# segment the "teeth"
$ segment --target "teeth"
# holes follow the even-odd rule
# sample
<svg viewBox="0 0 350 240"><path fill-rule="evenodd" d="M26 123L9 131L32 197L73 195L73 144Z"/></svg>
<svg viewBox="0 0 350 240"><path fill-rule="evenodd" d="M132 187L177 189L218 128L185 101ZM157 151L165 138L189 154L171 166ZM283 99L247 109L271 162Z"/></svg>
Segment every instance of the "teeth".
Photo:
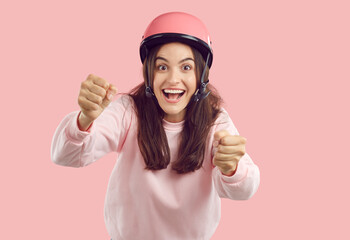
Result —
<svg viewBox="0 0 350 240"><path fill-rule="evenodd" d="M164 89L165 94L166 93L175 94L179 94L184 92L184 90L176 90Z"/></svg>

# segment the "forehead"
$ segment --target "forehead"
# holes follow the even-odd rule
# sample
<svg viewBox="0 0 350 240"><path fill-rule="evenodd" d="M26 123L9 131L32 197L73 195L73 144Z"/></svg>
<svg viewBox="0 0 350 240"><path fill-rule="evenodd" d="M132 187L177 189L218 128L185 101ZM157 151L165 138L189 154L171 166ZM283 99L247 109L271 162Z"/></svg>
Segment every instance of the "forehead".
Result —
<svg viewBox="0 0 350 240"><path fill-rule="evenodd" d="M185 44L177 42L171 42L173 43L169 43L162 45L157 54L157 56L159 56L167 58L185 58L189 57L193 58L193 53L191 47Z"/></svg>

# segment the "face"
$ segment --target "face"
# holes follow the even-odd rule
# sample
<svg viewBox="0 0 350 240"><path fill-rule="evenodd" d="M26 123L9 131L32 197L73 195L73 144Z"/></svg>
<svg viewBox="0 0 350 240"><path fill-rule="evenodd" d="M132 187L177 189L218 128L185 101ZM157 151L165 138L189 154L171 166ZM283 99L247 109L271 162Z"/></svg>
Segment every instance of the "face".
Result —
<svg viewBox="0 0 350 240"><path fill-rule="evenodd" d="M164 119L170 122L179 122L185 119L184 118L186 113L186 107L195 91L196 91L196 81L194 57L191 48L187 45L175 42L163 45L159 50L156 56L154 73L153 90L160 106L165 113Z"/></svg>

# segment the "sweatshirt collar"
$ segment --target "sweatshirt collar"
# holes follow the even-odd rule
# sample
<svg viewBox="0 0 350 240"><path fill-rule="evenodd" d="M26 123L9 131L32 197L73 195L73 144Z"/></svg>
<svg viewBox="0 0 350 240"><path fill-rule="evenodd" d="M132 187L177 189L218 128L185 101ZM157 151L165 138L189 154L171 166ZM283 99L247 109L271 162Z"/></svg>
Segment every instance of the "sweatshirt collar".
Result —
<svg viewBox="0 0 350 240"><path fill-rule="evenodd" d="M183 129L183 127L185 120L181 121L182 122L177 122L175 123L167 121L164 119L162 119L163 123L163 126L166 130L170 130L174 131L181 130Z"/></svg>

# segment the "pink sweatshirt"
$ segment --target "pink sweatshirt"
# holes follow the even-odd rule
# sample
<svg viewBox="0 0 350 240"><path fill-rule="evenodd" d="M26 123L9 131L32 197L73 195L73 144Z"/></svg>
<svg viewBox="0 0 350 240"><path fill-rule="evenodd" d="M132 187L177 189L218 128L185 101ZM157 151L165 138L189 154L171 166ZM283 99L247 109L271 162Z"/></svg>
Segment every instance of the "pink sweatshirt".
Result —
<svg viewBox="0 0 350 240"><path fill-rule="evenodd" d="M136 114L132 107L133 101L129 96L123 95L111 103L92 125L88 132L80 131L77 125L78 111L68 114L59 125L52 140L51 153L52 161L60 165L74 167L84 167L96 161L109 152L117 152L118 158L111 174L105 199L104 217L107 230L113 240L208 240L214 233L219 223L221 211L221 203L220 198L227 198L235 200L242 200L249 199L257 190L260 180L259 168L254 164L247 153L240 160L236 173L230 177L223 175L218 168L212 164L214 150L213 145L213 136L216 131L224 129L235 135L239 135L225 109L220 115L211 130L202 169L186 174L178 174L170 169L170 164L167 169L155 171L145 170L145 164L138 147L137 138L137 119ZM171 153L171 163L176 158L178 146L178 139L184 123L171 123L164 120L163 123Z"/></svg>

